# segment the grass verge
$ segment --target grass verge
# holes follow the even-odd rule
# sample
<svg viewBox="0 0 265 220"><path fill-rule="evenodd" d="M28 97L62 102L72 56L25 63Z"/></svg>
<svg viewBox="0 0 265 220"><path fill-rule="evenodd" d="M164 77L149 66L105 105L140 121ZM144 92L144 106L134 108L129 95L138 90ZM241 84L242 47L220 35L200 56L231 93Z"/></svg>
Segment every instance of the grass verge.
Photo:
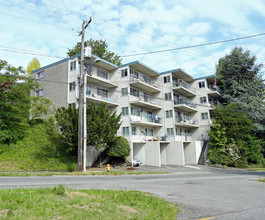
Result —
<svg viewBox="0 0 265 220"><path fill-rule="evenodd" d="M265 168L249 168L246 170L251 171L265 171Z"/></svg>
<svg viewBox="0 0 265 220"><path fill-rule="evenodd" d="M89 172L85 173L77 172L60 172L52 173L54 172L46 173L0 173L0 176L13 177L20 177L39 176L47 176L64 175L78 175L82 176L93 175L117 175L115 176L122 175L135 175L154 174L166 174L169 172L140 172L116 171L112 171L110 172Z"/></svg>
<svg viewBox="0 0 265 220"><path fill-rule="evenodd" d="M63 188L65 187L61 185L52 189L23 189L1 190L0 193L0 218L15 219L116 219L175 219L179 210L176 204L172 204L149 193L133 191L94 190L79 190L79 191Z"/></svg>
<svg viewBox="0 0 265 220"><path fill-rule="evenodd" d="M258 181L262 182L265 182L265 179L261 179Z"/></svg>

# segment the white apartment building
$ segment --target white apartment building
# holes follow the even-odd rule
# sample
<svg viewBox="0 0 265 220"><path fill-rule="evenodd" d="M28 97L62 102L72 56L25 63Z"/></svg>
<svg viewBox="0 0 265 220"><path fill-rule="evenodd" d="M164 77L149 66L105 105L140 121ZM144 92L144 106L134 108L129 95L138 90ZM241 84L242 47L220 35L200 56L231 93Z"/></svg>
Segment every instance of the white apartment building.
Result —
<svg viewBox="0 0 265 220"><path fill-rule="evenodd" d="M162 165L174 165L199 164L199 158L203 156L208 140L208 136L207 132L211 125L210 112L216 105L220 104L219 100L221 97L222 93L218 86L219 82L214 75L195 79L184 71L180 69L172 70L160 73L138 61L125 64L119 67L95 56L93 56L90 61L99 58L100 62L93 64L91 72L87 77L87 85L86 94L87 104L94 102L98 104L102 102L106 103L110 111L115 111L122 114L121 119L122 123L117 135L126 137L129 142L131 151L128 161L140 160L143 165L148 165L160 167ZM80 73L80 65L77 55L43 67L32 72L32 77L38 79L41 84L41 89L32 95L39 95L50 98L57 107L72 105L78 106L79 91L78 80ZM87 167L91 165L96 156L95 152L89 148Z"/></svg>

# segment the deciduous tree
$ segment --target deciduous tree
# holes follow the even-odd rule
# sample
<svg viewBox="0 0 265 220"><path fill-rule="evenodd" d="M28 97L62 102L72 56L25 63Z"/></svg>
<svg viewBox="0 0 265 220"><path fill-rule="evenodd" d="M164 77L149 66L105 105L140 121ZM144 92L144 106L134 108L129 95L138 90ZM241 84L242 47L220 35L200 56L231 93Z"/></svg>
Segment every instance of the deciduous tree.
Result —
<svg viewBox="0 0 265 220"><path fill-rule="evenodd" d="M120 67L122 59L116 54L108 49L108 45L106 41L107 40L95 40L91 39L84 42L85 46L90 46L92 49L92 53L97 56L114 64ZM69 57L77 55L81 53L81 43L79 42L71 49L68 48L68 50L67 54Z"/></svg>

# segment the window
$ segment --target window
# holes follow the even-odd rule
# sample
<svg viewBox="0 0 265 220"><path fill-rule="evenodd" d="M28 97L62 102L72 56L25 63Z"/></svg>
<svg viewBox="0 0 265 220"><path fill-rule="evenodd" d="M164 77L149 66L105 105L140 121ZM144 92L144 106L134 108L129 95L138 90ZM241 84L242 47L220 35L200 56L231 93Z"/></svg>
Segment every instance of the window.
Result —
<svg viewBox="0 0 265 220"><path fill-rule="evenodd" d="M169 93L165 93L165 100L172 100L172 95L169 91Z"/></svg>
<svg viewBox="0 0 265 220"><path fill-rule="evenodd" d="M140 116L140 112L139 109L135 108L136 107L131 107L131 115L138 116Z"/></svg>
<svg viewBox="0 0 265 220"><path fill-rule="evenodd" d="M132 78L139 79L139 73L136 71L132 69L130 69L130 74Z"/></svg>
<svg viewBox="0 0 265 220"><path fill-rule="evenodd" d="M36 96L43 96L43 89L36 91Z"/></svg>
<svg viewBox="0 0 265 220"><path fill-rule="evenodd" d="M122 115L128 115L128 107L122 107Z"/></svg>
<svg viewBox="0 0 265 220"><path fill-rule="evenodd" d="M131 88L130 89L130 95L132 95L138 97L139 97L139 90L138 90Z"/></svg>
<svg viewBox="0 0 265 220"><path fill-rule="evenodd" d="M128 88L123 88L121 89L122 91L122 96L128 95Z"/></svg>
<svg viewBox="0 0 265 220"><path fill-rule="evenodd" d="M107 79L108 79L108 73L101 70L97 70L97 75L102 78Z"/></svg>
<svg viewBox="0 0 265 220"><path fill-rule="evenodd" d="M208 112L204 112L206 113L201 113L201 118L204 119L208 119Z"/></svg>
<svg viewBox="0 0 265 220"><path fill-rule="evenodd" d="M205 88L205 81L201 81L203 82L199 82L199 88Z"/></svg>
<svg viewBox="0 0 265 220"><path fill-rule="evenodd" d="M91 87L87 85L86 92L87 95L91 95Z"/></svg>
<svg viewBox="0 0 265 220"><path fill-rule="evenodd" d="M200 97L200 103L207 103L207 97Z"/></svg>
<svg viewBox="0 0 265 220"><path fill-rule="evenodd" d="M167 128L167 135L170 136L174 135L174 128Z"/></svg>
<svg viewBox="0 0 265 220"><path fill-rule="evenodd" d="M182 129L180 128L176 128L176 135L178 135L178 136L182 135Z"/></svg>
<svg viewBox="0 0 265 220"><path fill-rule="evenodd" d="M122 71L121 69L121 77L127 77L128 74L127 69L123 69Z"/></svg>
<svg viewBox="0 0 265 220"><path fill-rule="evenodd" d="M173 116L172 110L168 110L167 112L166 110L166 118L174 117Z"/></svg>
<svg viewBox="0 0 265 220"><path fill-rule="evenodd" d="M170 75L166 76L164 76L164 83L166 83L170 82Z"/></svg>
<svg viewBox="0 0 265 220"><path fill-rule="evenodd" d="M153 136L153 129L145 129L145 132L146 136Z"/></svg>
<svg viewBox="0 0 265 220"><path fill-rule="evenodd" d="M132 135L136 135L136 127L131 127L131 133Z"/></svg>
<svg viewBox="0 0 265 220"><path fill-rule="evenodd" d="M76 68L76 61L72 61L71 63L70 61L70 70L75 70Z"/></svg>
<svg viewBox="0 0 265 220"><path fill-rule="evenodd" d="M75 82L71 82L69 85L69 88L70 92L73 91L75 91Z"/></svg>
<svg viewBox="0 0 265 220"><path fill-rule="evenodd" d="M37 78L39 79L44 77L44 71L40 71L42 72L37 73Z"/></svg>
<svg viewBox="0 0 265 220"><path fill-rule="evenodd" d="M108 98L108 90L99 88L97 88L97 95L107 98Z"/></svg>
<svg viewBox="0 0 265 220"><path fill-rule="evenodd" d="M124 136L129 135L129 127L123 127L122 130L123 130L123 134Z"/></svg>

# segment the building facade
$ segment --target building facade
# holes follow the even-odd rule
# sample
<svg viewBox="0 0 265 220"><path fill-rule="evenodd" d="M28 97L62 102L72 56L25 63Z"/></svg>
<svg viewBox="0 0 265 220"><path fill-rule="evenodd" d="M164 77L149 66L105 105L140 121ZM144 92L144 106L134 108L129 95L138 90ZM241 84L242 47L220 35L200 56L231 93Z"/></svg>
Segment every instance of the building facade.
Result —
<svg viewBox="0 0 265 220"><path fill-rule="evenodd" d="M215 75L195 79L184 71L180 69L172 70L160 73L138 61L125 64L119 67L95 56L89 59L87 57L85 62L90 63L97 58L101 61L93 65L87 76L86 101L88 105L93 102L98 104L103 102L107 104L109 111L115 111L120 114L122 123L117 135L123 136L129 141L131 152L128 161L140 160L142 164L154 166L173 165L198 164L205 151L208 140L208 136L207 132L211 127L210 111L220 104L220 100L222 93L218 86L221 83L216 79ZM80 76L80 63L77 56L68 58L33 71L32 77L38 79L42 87L32 95L38 95L49 98L58 107L62 106L67 107L70 105L78 107L79 91L78 79ZM91 157L92 153L88 157L88 165L89 167L97 156Z"/></svg>

